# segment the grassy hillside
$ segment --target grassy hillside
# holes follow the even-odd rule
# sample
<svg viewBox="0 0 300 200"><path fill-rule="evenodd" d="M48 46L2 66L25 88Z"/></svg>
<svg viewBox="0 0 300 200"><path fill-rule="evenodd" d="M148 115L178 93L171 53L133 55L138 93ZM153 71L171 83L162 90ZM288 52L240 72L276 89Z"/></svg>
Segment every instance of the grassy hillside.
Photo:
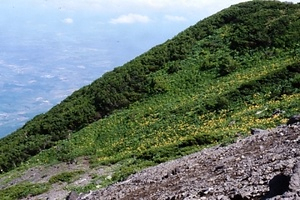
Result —
<svg viewBox="0 0 300 200"><path fill-rule="evenodd" d="M80 156L86 156L94 166L98 165L119 163L121 167L113 176L114 181L121 180L128 175L146 166L152 165L196 151L208 145L225 144L232 141L238 136L249 133L250 127L268 128L285 122L290 115L299 113L300 92L300 4L282 3L274 1L254 1L235 5L197 23L170 40L155 47L121 67L116 68L91 84L77 91L46 113L37 116L20 129L8 136L0 140L0 172L6 172L20 165L25 166L75 160Z"/></svg>

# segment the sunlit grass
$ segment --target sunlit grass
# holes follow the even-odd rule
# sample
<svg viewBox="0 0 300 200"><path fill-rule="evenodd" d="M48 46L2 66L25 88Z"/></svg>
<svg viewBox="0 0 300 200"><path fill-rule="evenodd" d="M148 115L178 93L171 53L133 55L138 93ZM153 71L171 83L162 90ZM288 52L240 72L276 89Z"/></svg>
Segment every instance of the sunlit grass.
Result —
<svg viewBox="0 0 300 200"><path fill-rule="evenodd" d="M68 151L66 157L90 156L92 163L106 164L118 162L122 160L134 157L141 157L150 150L154 152L166 148L176 148L179 152L182 145L186 143L191 146L195 146L194 151L209 145L221 143L228 140L232 141L236 136L249 134L252 127L271 128L282 123L286 122L288 115L292 114L299 111L296 105L300 98L299 93L288 95L283 95L277 99L266 100L271 96L272 91L265 93L254 93L251 98L251 103L247 102L243 103L230 104L229 108L216 111L209 111L202 114L197 113L198 105L213 98L224 95L243 84L253 80L258 80L267 75L283 69L292 62L291 59L273 59L256 65L250 68L241 69L227 76L218 79L210 78L214 75L205 74L209 78L202 80L193 80L196 87L188 88L177 85L182 77L190 76L198 69L194 64L190 70L171 76L166 80L172 89L172 93L162 94L146 100L132 104L129 108L122 111L118 111L111 115L89 126L75 134L71 139L58 143L58 147L45 151L28 162L31 163L48 163L60 158L54 155L62 153L60 150L63 146ZM200 138L206 135L211 135L215 137L211 139L207 139L208 143L204 144L197 142L195 138ZM287 111L279 115L271 115L278 108ZM170 158L178 156L178 152L170 152ZM188 61L182 64L189 68Z"/></svg>

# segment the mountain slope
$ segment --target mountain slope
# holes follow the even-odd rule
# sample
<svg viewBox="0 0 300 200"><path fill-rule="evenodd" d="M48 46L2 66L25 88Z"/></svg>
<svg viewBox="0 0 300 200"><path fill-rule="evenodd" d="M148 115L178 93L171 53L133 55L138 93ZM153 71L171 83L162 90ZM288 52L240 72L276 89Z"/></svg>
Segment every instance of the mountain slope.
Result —
<svg viewBox="0 0 300 200"><path fill-rule="evenodd" d="M297 125L285 126L278 127L268 131L264 130L259 133L248 137L226 147L218 147L208 148L196 153L146 169L127 178L127 180L96 191L81 195L80 199L84 200L93 199L105 200L110 199L120 199L124 200L139 199L155 200L164 199L222 199L226 200L241 199L296 199L300 197L298 192L300 188L299 182L300 152L298 147L299 143L300 124Z"/></svg>
<svg viewBox="0 0 300 200"><path fill-rule="evenodd" d="M254 59L274 58L284 51L290 52L291 58L296 56L299 39L299 5L276 2L265 2L255 1L234 6L202 21L191 27L172 39L152 49L121 67L107 73L91 84L75 92L69 97L46 113L37 116L23 127L10 135L0 140L0 167L2 172L13 168L44 149L50 148L58 141L65 138L89 124L110 114L115 110L128 107L132 103L167 91L162 80L157 80L164 78L153 74L158 71L167 70L168 75L174 73L180 68L180 62L190 57L195 58L193 65L199 65L200 71L215 69L220 76L225 75L238 68L253 65Z"/></svg>
<svg viewBox="0 0 300 200"><path fill-rule="evenodd" d="M9 171L22 163L22 168L59 162L75 162L80 157L85 157L92 166L116 164L120 167L115 170L111 181L118 181L143 168L194 152L208 145L225 144L233 141L235 137L248 133L249 128L254 126L262 128L272 127L285 122L288 116L299 112L300 92L299 58L300 50L300 5L268 1L253 1L235 5L199 22L166 42L153 48L144 54L116 69L76 92L46 113L36 117L19 130L0 140L0 168L2 172ZM92 182L86 188L96 187L98 183ZM84 188L74 188L80 192Z"/></svg>

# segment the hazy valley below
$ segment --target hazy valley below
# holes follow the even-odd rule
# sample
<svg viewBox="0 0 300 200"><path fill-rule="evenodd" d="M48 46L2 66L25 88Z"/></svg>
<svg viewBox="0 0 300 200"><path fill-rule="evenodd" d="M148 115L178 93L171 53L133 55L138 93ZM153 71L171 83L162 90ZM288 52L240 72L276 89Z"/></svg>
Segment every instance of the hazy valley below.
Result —
<svg viewBox="0 0 300 200"><path fill-rule="evenodd" d="M51 37L46 38L30 33L23 35L0 35L0 43L2 50L0 53L0 125L0 138L15 131L36 115L47 111L78 89L89 84L106 72L129 61L131 59L147 50L152 46L155 45L155 41L151 39L145 44L137 48L121 34L113 36L99 36L96 32L85 35L72 35L75 33L61 34L57 33ZM161 42L164 38L173 37L172 33L169 35L161 35Z"/></svg>

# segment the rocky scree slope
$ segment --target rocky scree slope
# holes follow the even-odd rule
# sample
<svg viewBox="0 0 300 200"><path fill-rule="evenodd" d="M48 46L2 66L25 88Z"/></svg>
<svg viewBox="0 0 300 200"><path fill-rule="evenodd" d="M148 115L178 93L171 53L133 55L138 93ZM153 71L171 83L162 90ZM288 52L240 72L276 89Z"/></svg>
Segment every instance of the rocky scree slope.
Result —
<svg viewBox="0 0 300 200"><path fill-rule="evenodd" d="M300 125L299 120L300 116L297 117L289 120L290 124L280 126L270 130L252 130L253 135L239 140L235 143L225 147L219 146L202 150L202 151L182 158L152 167L130 176L123 182L117 183L106 188L86 194L82 194L77 198L82 200L109 199L162 199L166 200L185 199L221 199L226 200L230 199L234 200L245 199L300 199Z"/></svg>

